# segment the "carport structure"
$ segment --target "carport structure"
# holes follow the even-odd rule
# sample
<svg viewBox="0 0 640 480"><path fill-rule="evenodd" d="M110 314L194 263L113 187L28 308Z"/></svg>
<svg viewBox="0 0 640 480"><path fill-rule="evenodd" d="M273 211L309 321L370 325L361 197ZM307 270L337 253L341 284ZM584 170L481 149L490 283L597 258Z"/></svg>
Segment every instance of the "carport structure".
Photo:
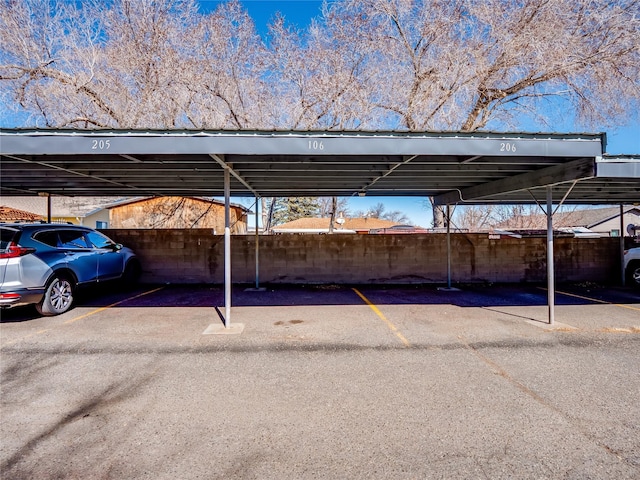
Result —
<svg viewBox="0 0 640 480"><path fill-rule="evenodd" d="M361 132L101 130L4 129L0 131L1 194L5 196L46 195L159 196L225 196L225 327L230 327L231 285L229 198L235 196L262 197L295 196L409 196L434 197L437 206L486 203L531 203L546 204L548 239L549 322L553 323L554 292L552 216L554 203L617 204L640 202L640 156L605 156L606 134L476 133L437 132L421 133L382 132Z"/></svg>

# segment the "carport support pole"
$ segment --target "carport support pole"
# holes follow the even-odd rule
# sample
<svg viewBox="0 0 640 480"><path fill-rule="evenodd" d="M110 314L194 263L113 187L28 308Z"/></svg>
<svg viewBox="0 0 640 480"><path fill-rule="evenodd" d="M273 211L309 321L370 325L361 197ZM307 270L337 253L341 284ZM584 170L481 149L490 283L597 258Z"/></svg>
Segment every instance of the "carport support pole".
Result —
<svg viewBox="0 0 640 480"><path fill-rule="evenodd" d="M230 234L230 172L228 167L224 169L224 187L225 209L224 251L225 259L224 265L225 283L225 313L224 324L225 328L229 328L230 324L231 308L231 257Z"/></svg>
<svg viewBox="0 0 640 480"><path fill-rule="evenodd" d="M447 288L451 289L452 285L451 278L451 231L450 226L451 222L450 209L450 204L446 204L446 222L447 222L446 226L447 230L446 229L447 239Z"/></svg>
<svg viewBox="0 0 640 480"><path fill-rule="evenodd" d="M548 304L548 322L551 326L554 322L555 291L554 276L554 260L553 221L552 217L553 213L552 200L552 187L547 185L546 197L547 209L546 207L547 221L547 260Z"/></svg>
<svg viewBox="0 0 640 480"><path fill-rule="evenodd" d="M626 275L624 269L624 259L625 241L624 216L624 207L621 203L619 207L620 209L620 236L619 240L620 244L620 257L621 279L621 284L623 287L626 286Z"/></svg>
<svg viewBox="0 0 640 480"><path fill-rule="evenodd" d="M259 290L259 229L258 218L260 198L256 196L255 221L255 288Z"/></svg>
<svg viewBox="0 0 640 480"><path fill-rule="evenodd" d="M51 194L49 193L42 192L38 192L38 196L41 197L46 197L47 201L47 223L51 223L52 215L51 217L52 209L52 205Z"/></svg>

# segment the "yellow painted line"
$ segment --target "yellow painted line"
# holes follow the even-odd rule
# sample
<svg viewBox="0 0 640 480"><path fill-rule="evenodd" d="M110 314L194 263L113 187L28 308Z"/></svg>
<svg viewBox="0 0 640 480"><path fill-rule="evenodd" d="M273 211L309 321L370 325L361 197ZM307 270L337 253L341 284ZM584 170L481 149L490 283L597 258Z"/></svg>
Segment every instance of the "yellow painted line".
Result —
<svg viewBox="0 0 640 480"><path fill-rule="evenodd" d="M118 305L147 295L158 291L164 288L164 286L151 290L122 300L106 306L102 307L79 316L71 319L64 322L64 324L70 324L82 319Z"/></svg>
<svg viewBox="0 0 640 480"><path fill-rule="evenodd" d="M581 299L591 301L602 304L611 305L622 308L625 308L637 311L640 311L640 308L634 307L627 305L621 304L617 304L593 298L556 290L556 293ZM546 291L547 289L542 287L538 287L541 289Z"/></svg>
<svg viewBox="0 0 640 480"><path fill-rule="evenodd" d="M407 348L411 346L407 339L402 334L392 322L388 320L382 312L366 297L358 290L356 288L352 288L353 291L374 311L387 325L404 344Z"/></svg>

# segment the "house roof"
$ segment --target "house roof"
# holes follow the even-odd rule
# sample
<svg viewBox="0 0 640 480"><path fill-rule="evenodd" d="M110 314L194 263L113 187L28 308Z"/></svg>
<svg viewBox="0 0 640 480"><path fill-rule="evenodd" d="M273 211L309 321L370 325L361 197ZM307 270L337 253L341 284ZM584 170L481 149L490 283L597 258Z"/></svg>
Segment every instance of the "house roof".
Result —
<svg viewBox="0 0 640 480"><path fill-rule="evenodd" d="M566 221L575 224L570 226L576 226L588 228L591 228L612 219L619 217L620 213L620 207L609 207L607 208L591 209L577 210L571 213L577 214L573 218L569 212ZM633 211L636 215L640 215L640 209L633 206L623 207L623 213L627 213Z"/></svg>
<svg viewBox="0 0 640 480"><path fill-rule="evenodd" d="M365 217L359 217L355 218L344 218L344 224L334 222L334 231L345 230L359 231L383 228L390 228L399 223L391 221L375 218ZM273 227L273 231L278 231L295 229L322 230L328 230L330 221L330 217L305 217Z"/></svg>
<svg viewBox="0 0 640 480"><path fill-rule="evenodd" d="M55 217L66 217L83 218L103 208L107 205L114 203L114 197L85 197L81 196L77 197L57 196L51 195L51 214ZM44 196L31 196L23 197L3 196L0 200L0 204L33 213L41 217L47 217L47 198Z"/></svg>
<svg viewBox="0 0 640 480"><path fill-rule="evenodd" d="M555 199L564 198L569 203L603 204L640 202L640 156L605 156L606 135L596 133L407 132L280 131L116 130L0 129L2 172L2 195L24 196L43 192L59 195L163 196L170 195L193 196L222 195L226 184L232 197L333 196L431 196L438 205L469 203L531 203L545 200L547 188L552 188Z"/></svg>
<svg viewBox="0 0 640 480"><path fill-rule="evenodd" d="M78 218L84 218L95 213L100 210L105 209L111 209L120 206L147 200L154 197L141 197L125 198L114 201L114 197L72 197L51 195L51 213L53 217ZM4 196L0 198L0 204L9 207L25 211L37 215L37 218L47 218L47 198L43 196L34 196L22 197ZM189 197L199 201L207 202L224 205L224 202L214 199ZM239 208L246 212L250 209L238 204L231 204L232 207Z"/></svg>
<svg viewBox="0 0 640 480"><path fill-rule="evenodd" d="M104 208L111 209L126 205L137 203L144 202L151 199L164 198L181 198L179 197L136 197L132 198L129 198L116 202L110 204L105 206ZM196 201L207 203L212 203L218 205L224 206L224 202L213 198L195 197L181 197L186 198ZM249 213L250 209L240 204L234 203L230 203L231 207L240 209Z"/></svg>
<svg viewBox="0 0 640 480"><path fill-rule="evenodd" d="M43 216L39 215L26 211L2 205L0 208L0 221L5 222L28 221L38 220L42 220Z"/></svg>
<svg viewBox="0 0 640 480"><path fill-rule="evenodd" d="M559 212L554 215L553 219L555 227L583 227L589 229L614 218L620 215L620 207L607 207L605 208L582 209L566 212ZM500 228L507 228L517 226L523 226L527 228L538 229L542 229L546 228L547 219L545 214L534 214L511 219L504 222L497 227ZM637 215L640 215L640 208L633 206L624 206L622 212L627 213L634 210Z"/></svg>

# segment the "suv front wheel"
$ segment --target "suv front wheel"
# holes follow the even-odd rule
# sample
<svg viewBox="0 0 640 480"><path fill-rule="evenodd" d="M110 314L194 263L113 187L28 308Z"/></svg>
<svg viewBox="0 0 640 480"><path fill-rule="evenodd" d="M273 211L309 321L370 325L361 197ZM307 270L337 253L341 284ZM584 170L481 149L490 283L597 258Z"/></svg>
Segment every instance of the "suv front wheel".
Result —
<svg viewBox="0 0 640 480"><path fill-rule="evenodd" d="M633 261L628 264L627 270L627 284L630 286L634 286L640 288L640 261Z"/></svg>
<svg viewBox="0 0 640 480"><path fill-rule="evenodd" d="M124 270L122 278L122 282L125 289L131 289L136 286L138 282L142 272L140 264L136 259L131 259L127 264Z"/></svg>
<svg viewBox="0 0 640 480"><path fill-rule="evenodd" d="M64 313L72 307L74 289L72 284L69 279L63 276L55 276L49 283L43 298L36 306L37 311L42 315L51 316Z"/></svg>

